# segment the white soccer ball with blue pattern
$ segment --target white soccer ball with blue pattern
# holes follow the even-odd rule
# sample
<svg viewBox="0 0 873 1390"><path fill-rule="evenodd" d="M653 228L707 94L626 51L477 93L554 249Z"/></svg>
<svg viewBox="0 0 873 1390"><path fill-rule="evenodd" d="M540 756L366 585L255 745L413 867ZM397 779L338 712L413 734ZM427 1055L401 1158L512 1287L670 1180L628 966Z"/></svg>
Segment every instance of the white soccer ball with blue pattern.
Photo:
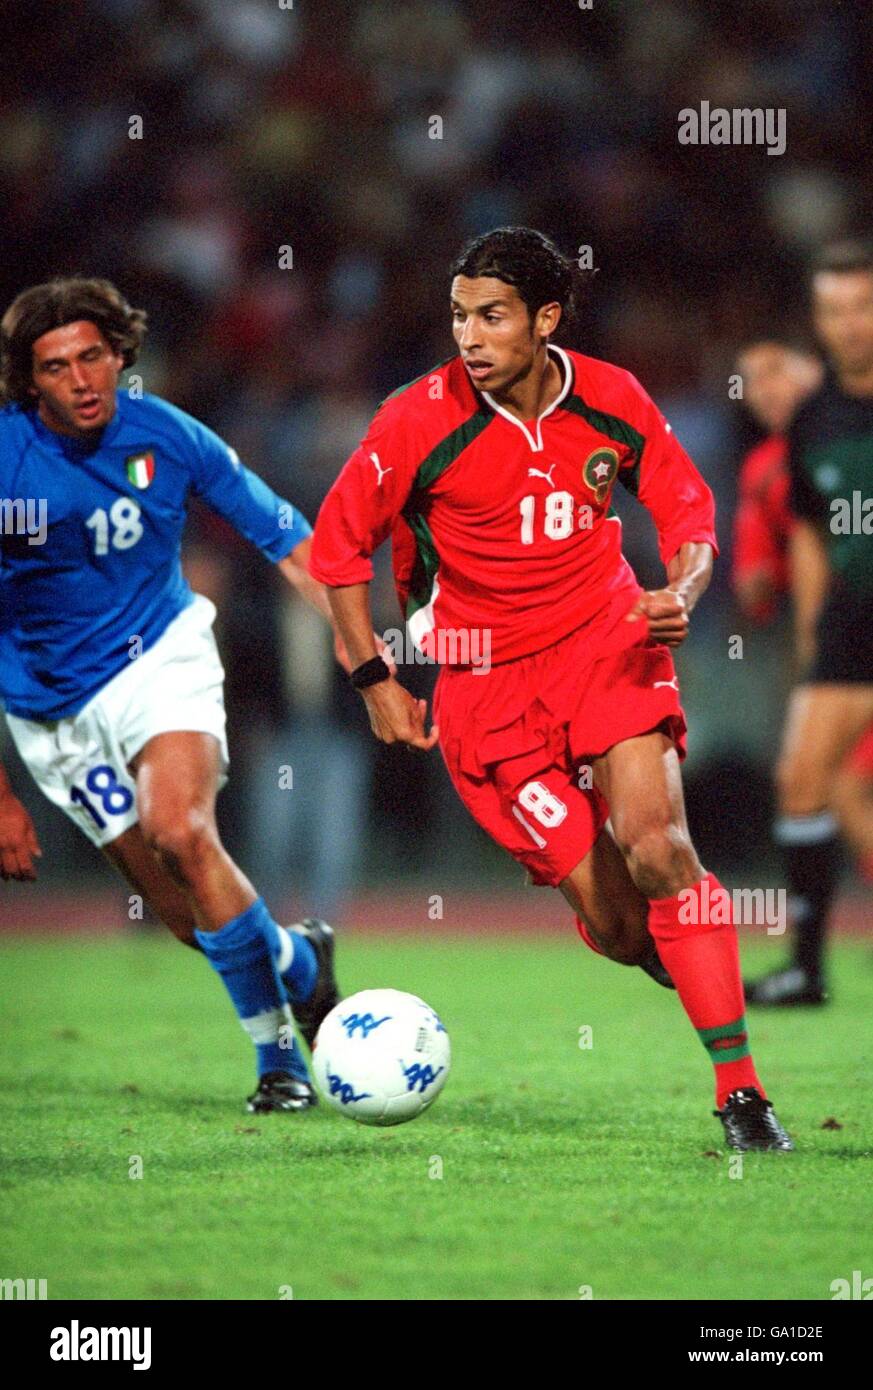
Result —
<svg viewBox="0 0 873 1390"><path fill-rule="evenodd" d="M428 1108L442 1091L450 1069L451 1058L449 1037L438 1015L420 997L392 989L372 989L359 992L342 1001L324 1018L316 1037L312 1057L314 1078L325 1101L340 1113L364 1124L388 1126L411 1120Z"/></svg>

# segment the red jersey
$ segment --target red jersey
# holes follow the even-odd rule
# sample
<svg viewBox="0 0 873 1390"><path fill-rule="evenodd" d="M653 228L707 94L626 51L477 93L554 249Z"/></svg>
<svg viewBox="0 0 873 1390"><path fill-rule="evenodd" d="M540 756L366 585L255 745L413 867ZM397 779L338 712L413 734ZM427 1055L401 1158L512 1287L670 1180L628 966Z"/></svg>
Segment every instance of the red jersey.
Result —
<svg viewBox="0 0 873 1390"><path fill-rule="evenodd" d="M427 655L452 665L464 665L482 644L463 637L486 632L491 662L503 662L541 650L587 623L595 647L635 603L641 589L621 550L621 524L609 503L617 478L649 509L657 528L661 557L666 565L684 542L707 542L716 550L713 496L653 402L630 373L606 362L549 346L564 378L559 395L537 420L522 423L473 385L459 355L387 398L325 499L316 523L310 569L315 578L332 587L370 581L372 552L391 534L396 589L414 641Z"/></svg>
<svg viewBox="0 0 873 1390"><path fill-rule="evenodd" d="M788 540L795 521L789 507L790 477L787 464L787 438L777 433L749 451L741 464L738 483L739 500L734 523L733 550L733 581L735 585L750 574L763 571L778 592L786 592L789 586ZM773 616L775 603L764 603L752 615L763 622Z"/></svg>

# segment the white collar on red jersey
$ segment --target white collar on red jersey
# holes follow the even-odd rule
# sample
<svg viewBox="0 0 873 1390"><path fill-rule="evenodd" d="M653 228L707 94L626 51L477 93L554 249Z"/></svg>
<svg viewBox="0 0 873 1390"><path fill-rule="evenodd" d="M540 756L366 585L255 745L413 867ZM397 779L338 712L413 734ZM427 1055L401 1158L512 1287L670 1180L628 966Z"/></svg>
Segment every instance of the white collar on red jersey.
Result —
<svg viewBox="0 0 873 1390"><path fill-rule="evenodd" d="M572 366L566 353L560 346L549 344L546 350L557 358L564 377L563 384L557 396L535 421L535 436L531 433L526 424L513 415L500 405L485 390L480 393L491 409L522 430L533 452L541 452L543 448L541 429L541 422L558 407L570 391L573 378Z"/></svg>

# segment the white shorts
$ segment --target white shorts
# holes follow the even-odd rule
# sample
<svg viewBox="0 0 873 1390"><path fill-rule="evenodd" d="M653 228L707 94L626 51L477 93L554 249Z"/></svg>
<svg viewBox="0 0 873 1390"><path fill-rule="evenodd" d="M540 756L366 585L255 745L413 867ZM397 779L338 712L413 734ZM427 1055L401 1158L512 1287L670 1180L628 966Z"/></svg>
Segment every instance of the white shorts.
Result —
<svg viewBox="0 0 873 1390"><path fill-rule="evenodd" d="M223 689L224 672L212 631L216 610L210 600L196 594L193 602L174 619L156 643L115 676L76 715L52 722L32 721L7 714L8 727L20 755L43 793L70 816L96 846L105 846L137 822L136 788L127 766L149 739L161 733L188 731L214 734L221 748L220 788L227 782L228 757Z"/></svg>

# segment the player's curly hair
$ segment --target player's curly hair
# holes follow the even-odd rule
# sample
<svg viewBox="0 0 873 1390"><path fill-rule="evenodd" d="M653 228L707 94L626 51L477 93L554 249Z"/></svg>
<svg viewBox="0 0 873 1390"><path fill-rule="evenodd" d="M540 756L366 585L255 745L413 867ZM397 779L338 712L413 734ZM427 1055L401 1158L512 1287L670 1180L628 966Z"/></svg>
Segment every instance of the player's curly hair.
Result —
<svg viewBox="0 0 873 1390"><path fill-rule="evenodd" d="M6 311L0 323L0 393L4 402L15 402L24 407L33 405L32 348L35 341L47 332L72 322L83 320L92 321L128 367L136 362L146 330L147 312L131 307L118 289L108 280L98 278L60 277L28 289L19 294Z"/></svg>
<svg viewBox="0 0 873 1390"><path fill-rule="evenodd" d="M477 237L464 247L451 266L451 277L460 275L468 278L493 277L513 286L527 307L531 322L539 308L548 303L558 302L563 310L556 336L566 338L577 327L579 313L595 271L582 269L544 234L532 228L508 226L494 229Z"/></svg>

